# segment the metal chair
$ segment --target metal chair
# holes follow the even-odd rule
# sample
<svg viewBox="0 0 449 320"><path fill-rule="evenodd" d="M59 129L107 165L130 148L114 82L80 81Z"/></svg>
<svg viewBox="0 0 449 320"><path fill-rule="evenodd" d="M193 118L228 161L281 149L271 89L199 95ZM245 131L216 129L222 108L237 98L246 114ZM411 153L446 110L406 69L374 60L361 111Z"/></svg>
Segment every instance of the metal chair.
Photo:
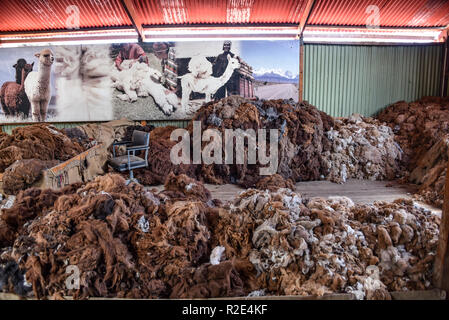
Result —
<svg viewBox="0 0 449 320"><path fill-rule="evenodd" d="M132 141L128 141L114 142L112 146L113 146L113 158L109 160L109 165L119 172L130 171L130 178L126 182L127 186L131 181L138 183L137 179L135 179L133 173L133 169L148 167L148 156L150 133L148 132L139 131L135 130L132 136ZM126 154L121 156L116 156L116 146L126 145ZM136 151L145 151L144 158L139 157L135 155Z"/></svg>

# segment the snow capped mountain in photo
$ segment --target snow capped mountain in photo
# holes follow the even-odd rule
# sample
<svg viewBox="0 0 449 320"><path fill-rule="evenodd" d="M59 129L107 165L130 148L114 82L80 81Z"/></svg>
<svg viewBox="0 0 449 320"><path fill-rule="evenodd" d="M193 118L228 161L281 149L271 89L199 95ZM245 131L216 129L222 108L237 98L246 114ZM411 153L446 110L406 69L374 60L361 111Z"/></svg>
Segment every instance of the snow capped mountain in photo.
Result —
<svg viewBox="0 0 449 320"><path fill-rule="evenodd" d="M279 69L270 69L260 68L262 69L255 70L254 69L253 74L256 80L261 81L273 82L280 83L297 83L299 79L299 75L295 75L290 71L286 71Z"/></svg>

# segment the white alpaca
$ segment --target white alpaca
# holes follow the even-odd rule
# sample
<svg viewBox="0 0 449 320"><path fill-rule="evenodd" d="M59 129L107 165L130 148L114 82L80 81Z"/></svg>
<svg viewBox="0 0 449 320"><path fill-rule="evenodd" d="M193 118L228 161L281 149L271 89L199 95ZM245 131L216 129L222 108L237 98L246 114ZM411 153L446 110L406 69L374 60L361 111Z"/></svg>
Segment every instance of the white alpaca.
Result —
<svg viewBox="0 0 449 320"><path fill-rule="evenodd" d="M191 58L188 65L188 71L196 78L206 78L211 76L213 71L212 63L209 62L205 56L201 55L196 55Z"/></svg>
<svg viewBox="0 0 449 320"><path fill-rule="evenodd" d="M33 121L37 121L41 122L46 120L48 104L49 104L51 97L51 90L50 81L51 69L54 59L53 52L49 49L44 49L34 55L39 59L39 71L34 71L29 73L24 83L25 92L31 104L32 115Z"/></svg>
<svg viewBox="0 0 449 320"><path fill-rule="evenodd" d="M188 110L188 103L191 92L205 93L205 103L209 102L211 99L211 95L215 93L218 89L227 83L231 77L235 69L240 68L240 62L235 58L231 58L228 54L227 58L228 60L228 64L225 71L222 76L218 77L208 76L206 77L201 73L196 72L202 76L196 78L195 73L191 72L178 78L181 78L182 96L181 104L184 110ZM202 62L204 66L203 68L196 67L195 71L196 70L208 70L211 64L208 60L204 58ZM189 70L191 68L189 63Z"/></svg>
<svg viewBox="0 0 449 320"><path fill-rule="evenodd" d="M91 119L99 119L110 120L113 118L112 97L113 94L112 83L110 76L111 72L110 67L112 60L110 56L110 45L92 46L83 47L83 55L81 61L81 73L83 81L83 87L88 108L88 113Z"/></svg>
<svg viewBox="0 0 449 320"><path fill-rule="evenodd" d="M80 75L81 57L82 53L81 46L55 46L55 65L54 70L56 77L57 103L57 118L61 120L71 120L75 121L80 120L86 120L87 107L82 98L84 95L82 85L82 79Z"/></svg>
<svg viewBox="0 0 449 320"><path fill-rule="evenodd" d="M109 46L104 46L96 45L94 46L60 46L56 47L55 52L56 60L55 67L57 95L58 120L76 121L89 120L111 120L113 116L113 112L111 103L112 93L110 77L110 65L112 60L109 55Z"/></svg>
<svg viewBox="0 0 449 320"><path fill-rule="evenodd" d="M123 71L118 71L115 67L111 77L113 85L116 89L124 92L124 94L119 94L118 98L124 101L136 101L138 97L145 97L152 96L165 115L169 115L174 112L175 108L178 104L178 99L176 95L161 85L159 82L162 76L160 72L150 67L144 63L135 62L131 60L125 60L121 65Z"/></svg>

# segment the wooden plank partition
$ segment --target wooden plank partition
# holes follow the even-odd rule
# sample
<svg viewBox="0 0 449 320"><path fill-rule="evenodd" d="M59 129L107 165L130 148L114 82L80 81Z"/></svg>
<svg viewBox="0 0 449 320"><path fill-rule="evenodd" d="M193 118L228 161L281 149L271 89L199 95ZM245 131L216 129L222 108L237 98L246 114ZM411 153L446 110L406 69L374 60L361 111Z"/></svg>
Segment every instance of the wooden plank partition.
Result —
<svg viewBox="0 0 449 320"><path fill-rule="evenodd" d="M445 187L443 208L441 221L439 235L439 239L437 253L435 260L434 269L433 280L434 286L443 290L449 293L449 176L447 173L446 178ZM447 167L449 168L449 162ZM446 171L449 172L449 169Z"/></svg>

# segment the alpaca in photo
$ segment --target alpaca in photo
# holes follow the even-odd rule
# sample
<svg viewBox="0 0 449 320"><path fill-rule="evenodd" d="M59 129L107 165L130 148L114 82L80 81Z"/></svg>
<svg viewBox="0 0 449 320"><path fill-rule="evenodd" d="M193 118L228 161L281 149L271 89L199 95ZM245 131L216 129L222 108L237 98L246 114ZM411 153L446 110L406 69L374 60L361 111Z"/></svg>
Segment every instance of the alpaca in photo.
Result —
<svg viewBox="0 0 449 320"><path fill-rule="evenodd" d="M5 82L2 86L0 90L0 101L3 112L8 116L10 115L14 116L17 114L22 114L26 117L28 117L30 108L30 103L24 89L24 83L26 78L33 68L34 64L27 64L24 59L19 59L17 63L13 66L16 70L16 82ZM17 79L17 74L21 74L20 80Z"/></svg>
<svg viewBox="0 0 449 320"><path fill-rule="evenodd" d="M113 118L112 97L113 90L111 84L112 82L110 76L111 72L110 67L112 60L110 56L110 49L109 45L97 45L93 46L83 46L83 54L81 60L81 68L80 70L83 82L82 85L88 111L89 119L99 119L110 120Z"/></svg>
<svg viewBox="0 0 449 320"><path fill-rule="evenodd" d="M31 104L31 106L33 121L37 121L41 122L46 120L48 104L49 104L51 96L51 88L50 84L51 68L54 61L53 52L49 49L44 49L34 55L39 59L39 70L30 72L26 78L24 84L25 92Z"/></svg>
<svg viewBox="0 0 449 320"><path fill-rule="evenodd" d="M13 69L14 67L16 71L15 78L16 83L20 85L20 84L24 83L22 81L22 71L27 63L25 59L21 58L19 59L18 59L16 64L13 65ZM33 64L31 65L34 65L34 61Z"/></svg>
<svg viewBox="0 0 449 320"><path fill-rule="evenodd" d="M213 71L212 62L208 61L206 57L202 55L196 55L191 58L188 65L188 71L196 78L206 78L212 76Z"/></svg>
<svg viewBox="0 0 449 320"><path fill-rule="evenodd" d="M205 101L206 103L211 101L211 95L215 93L218 89L227 83L233 74L234 70L240 68L240 64L238 59L227 56L228 64L225 71L222 76L218 77L209 76L203 77L196 77L194 73L191 72L179 77L181 80L182 96L181 105L184 110L188 110L188 104L191 92L204 93L205 95ZM211 64L208 60L204 59L203 60L204 67L202 69L198 67L194 70L207 70ZM189 66L189 72L190 70L190 64ZM201 72L200 75L204 75Z"/></svg>
<svg viewBox="0 0 449 320"><path fill-rule="evenodd" d="M109 56L109 46L59 46L55 48L55 68L57 95L57 120L65 120L78 121L91 119L102 120L108 120L112 119L112 108L111 103L112 91L109 78L111 59Z"/></svg>
<svg viewBox="0 0 449 320"><path fill-rule="evenodd" d="M138 86L137 81L143 76L140 74L142 69L139 65L132 60L124 60L121 65L123 71L119 71L113 64L112 69L111 77L112 83L112 87L125 93L117 95L118 98L123 101L130 101L132 102L137 101L138 96L136 90ZM139 73L139 75L136 74Z"/></svg>
<svg viewBox="0 0 449 320"><path fill-rule="evenodd" d="M82 90L82 80L80 75L81 47L79 46L57 46L55 49L55 62L54 71L56 78L57 104L57 118L63 120L81 120L86 117L86 104L82 102L83 93Z"/></svg>
<svg viewBox="0 0 449 320"><path fill-rule="evenodd" d="M124 101L136 102L138 97L145 97L152 96L156 103L165 115L169 115L173 113L178 103L178 99L176 95L167 89L159 82L162 76L160 72L150 67L144 63L135 62L131 60L125 60L121 65L123 71L118 71L115 67L111 77L113 83L113 87L125 93L117 95L118 98Z"/></svg>

